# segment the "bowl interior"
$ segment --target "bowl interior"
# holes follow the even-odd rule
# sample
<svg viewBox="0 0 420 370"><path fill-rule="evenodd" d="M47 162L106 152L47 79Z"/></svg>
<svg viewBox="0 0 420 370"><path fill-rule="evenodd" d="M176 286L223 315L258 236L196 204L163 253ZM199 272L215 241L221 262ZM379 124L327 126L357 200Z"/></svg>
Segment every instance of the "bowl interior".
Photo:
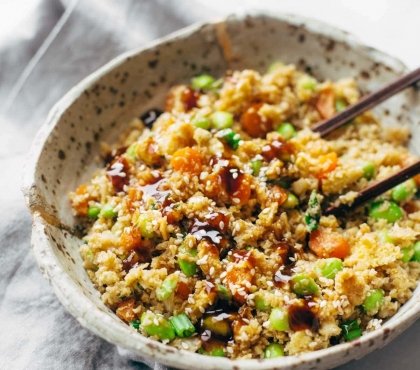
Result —
<svg viewBox="0 0 420 370"><path fill-rule="evenodd" d="M138 342L130 348L159 358L163 348L174 355L175 350L156 343L154 349L143 349L152 342L135 333L119 320L101 301L97 292L87 277L78 251L81 241L69 231L75 225L68 200L68 192L90 177L93 171L100 165L98 155L101 141L113 143L130 120L152 107L163 107L166 92L171 85L187 80L196 74L203 72L220 75L227 69L253 68L262 71L272 62L278 60L294 64L321 79L330 78L355 77L364 92L372 91L403 72L404 66L396 60L368 48L361 46L348 35L319 23L290 16L253 15L229 18L225 21L191 27L141 50L128 53L111 62L70 91L54 108L46 125L38 136L32 153L30 174L26 182L29 207L37 214L42 224L43 242L35 242L35 250L42 270L51 278L60 298L71 312L84 324L107 339L125 345L130 339ZM385 123L409 124L414 132L410 147L419 154L418 144L420 133L418 118L419 95L413 90L409 90L381 104L376 110ZM128 339L117 340L90 322L97 320L99 311L106 315L108 322ZM195 364L189 365L183 362L183 366L194 368ZM75 299L74 294L84 298ZM408 303L404 309L411 309Z"/></svg>

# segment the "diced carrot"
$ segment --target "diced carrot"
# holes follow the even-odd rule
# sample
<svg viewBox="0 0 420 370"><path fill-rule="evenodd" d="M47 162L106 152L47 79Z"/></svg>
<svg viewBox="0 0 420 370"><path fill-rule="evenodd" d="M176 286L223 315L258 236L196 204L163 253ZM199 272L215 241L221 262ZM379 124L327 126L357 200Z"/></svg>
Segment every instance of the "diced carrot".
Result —
<svg viewBox="0 0 420 370"><path fill-rule="evenodd" d="M338 159L337 154L334 152L330 152L330 153L323 155L319 157L319 164L320 162L322 168L318 174L317 175L318 178L325 178L327 174L331 172L337 167Z"/></svg>
<svg viewBox="0 0 420 370"><path fill-rule="evenodd" d="M250 106L242 115L240 120L244 131L248 133L252 137L264 137L272 128L272 123L264 117L261 116L258 112L262 105L262 103L257 103Z"/></svg>
<svg viewBox="0 0 420 370"><path fill-rule="evenodd" d="M330 89L329 89L322 91L318 98L316 104L316 108L320 114L323 119L327 119L331 117L335 114L335 109L334 104L335 100L333 91Z"/></svg>
<svg viewBox="0 0 420 370"><path fill-rule="evenodd" d="M338 258L343 259L349 255L350 251L350 246L346 238L336 232L332 232L324 229L319 229L312 232L310 236L309 247L317 256L323 258L334 257Z"/></svg>
<svg viewBox="0 0 420 370"><path fill-rule="evenodd" d="M274 202L278 203L278 205L282 205L286 200L288 196L287 192L284 189L277 185L274 185L270 193L270 199L273 203Z"/></svg>
<svg viewBox="0 0 420 370"><path fill-rule="evenodd" d="M176 292L175 295L182 300L187 300L188 297L191 292L191 288L190 287L186 282L182 281L178 281L176 288Z"/></svg>
<svg viewBox="0 0 420 370"><path fill-rule="evenodd" d="M244 174L241 182L240 183L238 190L237 190L231 195L232 199L239 199L239 205L243 205L247 203L250 197L251 193L251 188L248 174Z"/></svg>
<svg viewBox="0 0 420 370"><path fill-rule="evenodd" d="M234 299L241 304L245 304L247 295L250 291L250 284L252 284L254 279L253 270L255 266L254 258L251 251L241 250L237 250L232 252L232 256L234 260L234 263L231 269L227 272L226 276L226 280L228 288L230 289Z"/></svg>
<svg viewBox="0 0 420 370"><path fill-rule="evenodd" d="M117 316L121 319L126 322L130 322L136 319L137 317L133 310L135 306L135 299L133 298L128 298L120 303L116 311Z"/></svg>
<svg viewBox="0 0 420 370"><path fill-rule="evenodd" d="M120 241L121 247L125 249L126 251L130 251L132 250L140 247L142 243L140 231L135 227L130 227L130 228L126 230L122 233L120 237Z"/></svg>
<svg viewBox="0 0 420 370"><path fill-rule="evenodd" d="M176 151L173 155L171 160L171 164L175 171L184 172L195 173L199 173L202 168L202 156L198 150L190 147L186 147Z"/></svg>
<svg viewBox="0 0 420 370"><path fill-rule="evenodd" d="M414 180L418 188L419 186L420 188L420 174L415 176L414 175Z"/></svg>

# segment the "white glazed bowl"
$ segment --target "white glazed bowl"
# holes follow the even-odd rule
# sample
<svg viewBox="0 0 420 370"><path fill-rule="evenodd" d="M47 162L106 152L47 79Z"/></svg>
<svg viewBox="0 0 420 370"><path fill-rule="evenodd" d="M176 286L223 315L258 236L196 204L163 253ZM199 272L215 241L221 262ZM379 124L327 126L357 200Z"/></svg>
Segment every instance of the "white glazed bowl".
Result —
<svg viewBox="0 0 420 370"><path fill-rule="evenodd" d="M102 303L99 295L88 278L78 252L80 241L71 231L74 223L67 196L68 192L91 175L98 164L96 160L100 141L114 142L123 124L152 107L161 106L168 87L203 71L218 75L227 70L247 67L263 70L273 61L278 60L294 63L300 68L312 72L316 77L335 79L348 76L356 78L364 91L371 91L402 73L407 68L398 60L358 43L353 37L341 31L316 21L289 15L251 14L229 17L221 21L191 26L140 49L128 52L113 60L81 82L56 104L34 142L25 174L24 192L33 218L32 244L40 269L52 285L57 296L67 310L77 318L80 324L106 340L119 346L138 357L185 369L306 369L326 369L360 357L384 345L404 330L420 316L419 306L420 290L416 290L413 296L394 317L377 330L354 341L311 353L268 360L231 360L224 358L208 357L171 347L144 337L125 324ZM420 107L418 93L411 89L384 103L376 110L385 122L409 123L413 129L412 150L416 150L414 143L418 143L420 134L419 123L420 114L411 107Z"/></svg>

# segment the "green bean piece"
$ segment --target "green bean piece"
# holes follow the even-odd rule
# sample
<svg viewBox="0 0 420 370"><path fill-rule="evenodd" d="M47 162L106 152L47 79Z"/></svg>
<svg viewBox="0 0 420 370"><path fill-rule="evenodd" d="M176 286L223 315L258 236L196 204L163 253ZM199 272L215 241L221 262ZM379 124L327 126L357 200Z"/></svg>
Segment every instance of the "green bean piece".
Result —
<svg viewBox="0 0 420 370"><path fill-rule="evenodd" d="M154 225L153 224L153 219L150 215L146 214L140 214L137 220L136 224L140 231L142 236L147 239L151 239L155 237Z"/></svg>
<svg viewBox="0 0 420 370"><path fill-rule="evenodd" d="M270 308L270 306L262 293L256 293L254 298L255 308L260 311L268 311Z"/></svg>
<svg viewBox="0 0 420 370"><path fill-rule="evenodd" d="M372 179L375 175L376 171L375 165L371 162L366 162L363 166L362 168L363 172L363 177L364 177L368 180Z"/></svg>
<svg viewBox="0 0 420 370"><path fill-rule="evenodd" d="M251 163L252 174L255 176L258 176L260 172L260 170L262 166L262 161L260 160L253 160Z"/></svg>
<svg viewBox="0 0 420 370"><path fill-rule="evenodd" d="M296 208L299 204L299 200L293 193L289 192L286 200L281 206L287 209L291 209Z"/></svg>
<svg viewBox="0 0 420 370"><path fill-rule="evenodd" d="M278 343L271 343L265 348L264 353L264 358L273 358L280 357L284 356L284 350L282 346Z"/></svg>
<svg viewBox="0 0 420 370"><path fill-rule="evenodd" d="M195 328L188 317L185 313L184 313L177 315L170 318L169 320L173 327L177 336L183 338L185 337L189 337L195 333Z"/></svg>
<svg viewBox="0 0 420 370"><path fill-rule="evenodd" d="M273 308L270 314L269 321L270 327L275 330L280 331L287 331L289 328L288 315L286 311L280 308Z"/></svg>
<svg viewBox="0 0 420 370"><path fill-rule="evenodd" d="M346 109L347 105L347 103L344 99L338 98L335 102L335 108L336 112L340 112Z"/></svg>
<svg viewBox="0 0 420 370"><path fill-rule="evenodd" d="M401 219L404 215L402 210L395 202L391 201L376 201L371 204L369 212L369 216L377 220L381 219L385 219L387 221L391 223L395 222Z"/></svg>
<svg viewBox="0 0 420 370"><path fill-rule="evenodd" d="M414 179L410 179L405 182L400 184L393 188L391 195L393 200L398 203L404 202L414 195L417 189Z"/></svg>
<svg viewBox="0 0 420 370"><path fill-rule="evenodd" d="M111 219L116 217L117 216L117 212L115 212L113 207L112 206L107 204L106 206L105 204L100 212L99 216L104 218Z"/></svg>
<svg viewBox="0 0 420 370"><path fill-rule="evenodd" d="M173 327L169 321L162 316L164 315L156 314L150 311L148 311L143 313L141 317L141 327L147 335L152 336L156 336L162 340L171 340L175 338L175 331Z"/></svg>
<svg viewBox="0 0 420 370"><path fill-rule="evenodd" d="M191 122L195 127L200 128L207 130L209 130L211 127L211 122L209 118L203 117L194 117Z"/></svg>
<svg viewBox="0 0 420 370"><path fill-rule="evenodd" d="M165 279L161 285L156 289L156 296L159 301L164 301L168 299L172 296L174 292L178 282L178 278L177 275L170 275L165 278Z"/></svg>
<svg viewBox="0 0 420 370"><path fill-rule="evenodd" d="M218 130L221 130L232 127L234 122L233 116L231 113L222 111L216 111L210 117L212 124L213 127Z"/></svg>
<svg viewBox="0 0 420 370"><path fill-rule="evenodd" d="M197 266L195 262L188 261L186 260L181 259L177 261L181 270L187 277L190 277L196 274L197 270Z"/></svg>
<svg viewBox="0 0 420 370"><path fill-rule="evenodd" d="M366 297L362 305L365 312L369 314L375 314L384 301L384 291L381 289L375 289L368 292Z"/></svg>
<svg viewBox="0 0 420 370"><path fill-rule="evenodd" d="M410 261L414 255L415 254L414 245L413 245L403 248L400 249L402 254L402 259L401 257L402 262L406 263Z"/></svg>
<svg viewBox="0 0 420 370"><path fill-rule="evenodd" d="M296 130L292 124L285 122L286 123L281 123L276 129L277 132L286 140L288 140L295 136L296 136Z"/></svg>
<svg viewBox="0 0 420 370"><path fill-rule="evenodd" d="M420 262L420 241L417 241L414 245L414 253L411 261Z"/></svg>
<svg viewBox="0 0 420 370"><path fill-rule="evenodd" d="M317 284L315 283L314 279L303 273L295 275L291 278L292 288L293 292L298 295L301 296L309 296L318 295L319 293L319 288Z"/></svg>
<svg viewBox="0 0 420 370"><path fill-rule="evenodd" d="M341 324L342 334L343 336L346 341L351 341L358 338L362 335L362 331L357 321L358 320L351 320L345 322Z"/></svg>
<svg viewBox="0 0 420 370"><path fill-rule="evenodd" d="M317 268L317 272L323 277L330 279L334 279L336 274L343 269L343 263L340 259L336 258L329 258L327 259L319 260Z"/></svg>
<svg viewBox="0 0 420 370"><path fill-rule="evenodd" d="M101 211L101 208L97 206L89 206L87 213L88 217L91 219L97 219Z"/></svg>
<svg viewBox="0 0 420 370"><path fill-rule="evenodd" d="M195 77L191 79L191 85L193 89L200 90L208 90L212 89L215 79L210 75L206 74L202 74Z"/></svg>
<svg viewBox="0 0 420 370"><path fill-rule="evenodd" d="M317 193L314 189L310 195L308 202L308 205L307 209L305 213L304 219L307 226L307 231L311 232L317 229L319 225L319 221L321 216L321 208L318 200Z"/></svg>
<svg viewBox="0 0 420 370"><path fill-rule="evenodd" d="M229 128L223 130L218 133L218 136L222 138L231 148L235 150L239 147L239 143L241 142L241 138L239 134L233 131L233 130Z"/></svg>

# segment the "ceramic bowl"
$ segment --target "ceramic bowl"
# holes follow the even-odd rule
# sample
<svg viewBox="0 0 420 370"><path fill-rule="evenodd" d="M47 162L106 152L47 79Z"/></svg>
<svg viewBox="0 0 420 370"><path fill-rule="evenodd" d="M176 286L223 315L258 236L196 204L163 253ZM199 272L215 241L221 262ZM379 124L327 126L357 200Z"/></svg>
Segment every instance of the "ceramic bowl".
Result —
<svg viewBox="0 0 420 370"><path fill-rule="evenodd" d="M132 118L140 115L149 108L162 106L166 90L172 85L187 80L197 73L204 72L220 75L227 69L253 68L264 71L270 63L277 60L293 63L318 77L335 79L347 76L356 78L364 92L371 91L405 71L405 66L396 59L361 44L348 34L319 22L290 15L275 15L271 14L254 13L232 16L217 22L194 25L139 49L123 54L92 74L72 89L56 104L35 140L26 168L24 190L28 206L33 216L32 246L41 270L51 283L58 298L70 313L76 317L80 324L106 340L141 358L184 369L294 369L325 369L359 358L371 351L384 345L404 330L419 317L419 288L397 314L380 328L354 341L311 353L268 360L231 360L224 358L208 357L174 348L144 337L125 324L109 309L104 305L84 270L79 252L80 240L71 232L74 222L67 195L69 191L88 178L97 166L100 141L114 142L120 129ZM414 143L420 141L419 114L413 107L419 107L419 94L413 90L404 92L382 104L376 110L384 121L411 125L414 132L412 150L416 150Z"/></svg>

